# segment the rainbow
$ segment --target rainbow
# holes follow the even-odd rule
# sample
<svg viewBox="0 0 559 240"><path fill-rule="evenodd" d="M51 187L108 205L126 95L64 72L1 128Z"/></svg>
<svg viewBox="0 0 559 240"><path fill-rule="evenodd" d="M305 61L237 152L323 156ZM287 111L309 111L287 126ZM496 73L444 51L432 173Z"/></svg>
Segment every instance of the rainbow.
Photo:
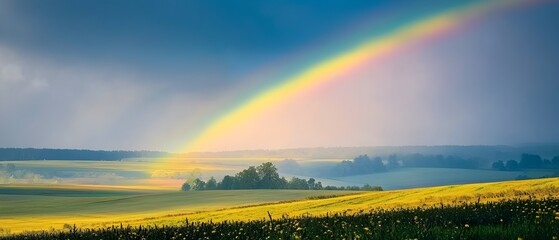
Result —
<svg viewBox="0 0 559 240"><path fill-rule="evenodd" d="M416 44L434 40L443 35L456 31L479 17L507 7L532 2L527 0L488 0L465 3L425 16L409 20L391 27L388 31L372 36L364 37L338 52L320 60L315 61L298 71L280 79L271 85L252 94L217 115L211 120L180 149L175 152L190 152L204 150L204 146L214 140L237 123L245 121L265 110L287 99L294 95L340 78L339 77L357 70L366 63L377 60L385 56L398 53Z"/></svg>

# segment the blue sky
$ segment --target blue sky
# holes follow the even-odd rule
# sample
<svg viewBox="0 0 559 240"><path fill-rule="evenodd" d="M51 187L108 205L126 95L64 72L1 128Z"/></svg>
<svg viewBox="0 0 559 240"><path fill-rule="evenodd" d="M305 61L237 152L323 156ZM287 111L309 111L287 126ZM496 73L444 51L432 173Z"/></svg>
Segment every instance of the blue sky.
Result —
<svg viewBox="0 0 559 240"><path fill-rule="evenodd" d="M371 27L382 26L381 20L397 20L411 14L419 14L426 9L443 7L444 1L304 1L115 1L1 1L0 9L0 147L31 147L174 150L208 118L227 106L228 102L241 98L252 87L270 80L265 77L253 79L255 73L274 65L273 71L281 72L281 65L311 49L336 45L367 19ZM358 78L378 77L389 79L379 83L346 87L344 95L348 104L362 105L361 111L354 113L326 106L313 106L319 110L298 109L291 114L304 115L302 123L287 120L277 129L310 129L306 135L290 141L267 143L262 136L248 136L242 144L222 149L233 149L332 146L461 144L513 144L529 142L559 142L559 79L559 3L549 2L522 7L485 16L458 33L426 46L392 57L378 66L372 66ZM332 134L311 125L333 113L351 115L364 119L379 120L374 124L360 123L349 130L333 121L326 127L340 129L340 133ZM417 122L409 124L409 116L417 116ZM411 90L410 82L422 82ZM273 139L275 131L271 130L266 135ZM325 92L323 102L330 102Z"/></svg>

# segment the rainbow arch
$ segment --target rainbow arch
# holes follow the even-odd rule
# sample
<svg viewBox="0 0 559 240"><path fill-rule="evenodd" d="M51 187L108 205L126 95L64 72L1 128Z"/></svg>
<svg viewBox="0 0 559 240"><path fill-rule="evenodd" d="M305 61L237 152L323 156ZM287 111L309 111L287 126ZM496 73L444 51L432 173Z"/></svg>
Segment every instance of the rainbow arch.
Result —
<svg viewBox="0 0 559 240"><path fill-rule="evenodd" d="M343 50L324 58L311 63L304 68L290 75L283 77L277 82L244 98L238 103L228 108L206 123L206 126L191 138L176 151L185 153L203 150L205 145L218 138L222 132L226 131L237 123L242 122L275 105L295 94L332 81L343 75L356 70L363 64L400 51L414 44L430 41L435 41L439 36L455 32L472 21L491 13L511 7L533 3L539 1L521 0L485 0L463 3L459 4L432 14L407 21L395 25L383 33L363 38Z"/></svg>

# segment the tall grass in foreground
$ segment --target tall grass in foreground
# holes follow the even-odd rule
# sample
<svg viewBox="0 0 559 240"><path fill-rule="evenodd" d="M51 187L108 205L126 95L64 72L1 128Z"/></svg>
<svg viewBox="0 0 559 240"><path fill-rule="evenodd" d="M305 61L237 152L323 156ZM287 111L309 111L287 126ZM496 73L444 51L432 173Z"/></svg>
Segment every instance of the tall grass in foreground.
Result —
<svg viewBox="0 0 559 240"><path fill-rule="evenodd" d="M318 217L299 217L291 218L278 216L276 220L273 215L267 220L243 222L229 221L217 223L207 222L186 222L181 226L162 226L134 227L116 226L100 229L72 229L62 232L49 232L27 233L5 237L2 239L345 239L535 239L559 239L559 198L537 199L517 199L480 204L474 203L450 206L440 205L427 208L397 209L387 210L376 209L355 214L340 214Z"/></svg>

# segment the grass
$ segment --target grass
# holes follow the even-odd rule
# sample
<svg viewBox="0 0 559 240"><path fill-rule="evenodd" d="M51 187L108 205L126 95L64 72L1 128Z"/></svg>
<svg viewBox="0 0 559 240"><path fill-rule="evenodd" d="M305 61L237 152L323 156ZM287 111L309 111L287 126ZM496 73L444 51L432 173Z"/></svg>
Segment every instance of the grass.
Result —
<svg viewBox="0 0 559 240"><path fill-rule="evenodd" d="M517 199L484 203L464 203L457 205L442 205L426 208L408 208L388 210L377 209L355 214L338 214L316 217L269 218L265 220L213 222L185 222L177 226L114 226L92 229L81 229L70 226L64 231L39 232L8 236L6 239L16 240L23 239L384 239L556 239L559 235L559 198L547 198L545 199Z"/></svg>
<svg viewBox="0 0 559 240"><path fill-rule="evenodd" d="M95 228L121 224L135 226L144 225L166 225L175 226L184 224L186 218L192 222L213 222L263 220L269 218L268 212L275 219L279 218L305 216L323 216L327 214L356 214L373 210L401 208L427 208L443 204L455 206L462 204L526 198L540 199L559 196L559 178L445 186L377 192L314 191L290 190L240 190L179 192L111 187L97 187L89 186L82 190L79 186L60 187L56 186L45 187L36 195L31 194L36 186L0 186L0 224L5 232L17 233L26 230L62 229L64 226L91 227ZM350 194L342 196L330 196L336 194Z"/></svg>
<svg viewBox="0 0 559 240"><path fill-rule="evenodd" d="M155 216L185 214L235 207L316 197L323 195L335 195L351 193L344 191L308 191L286 190L247 190L225 191L191 191L187 192L156 190L149 188L138 189L127 187L64 185L0 185L0 227L13 233L27 230L35 230L62 229L65 224L81 226L100 226L104 224L135 220L140 220L144 221Z"/></svg>
<svg viewBox="0 0 559 240"><path fill-rule="evenodd" d="M459 204L478 201L483 202L503 200L515 198L525 198L529 196L536 198L542 198L559 195L559 178L543 179L460 185L434 187L376 192L368 192L323 199L310 199L299 201L280 203L239 208L232 208L194 213L178 214L128 221L124 224L137 225L147 224L172 225L182 224L187 217L191 221L211 221L215 222L226 221L238 221L259 220L268 218L268 212L276 217L289 216L322 216L328 213L343 213L350 214L377 209L386 209L414 207L428 207L443 204Z"/></svg>
<svg viewBox="0 0 559 240"><path fill-rule="evenodd" d="M357 213L374 209L388 209L402 207L423 207L441 204L456 204L478 201L484 202L515 198L524 198L529 195L539 198L559 194L559 182L558 178L478 184L453 185L470 182L494 181L511 179L521 174L536 177L547 175L546 171L515 172L457 169L399 169L392 172L339 178L334 182L346 185L360 185L364 183L381 186L390 189L416 186L450 184L446 186L379 192L370 192L331 198L331 195L347 194L351 192L280 190L252 190L181 192L174 190L184 182L183 178L152 179L147 177L153 168L153 159L130 159L120 162L78 161L29 161L15 162L17 168L55 174L62 172L69 175L63 182L68 183L120 184L128 186L58 185L0 185L0 234L7 231L17 233L26 230L62 229L65 224L81 227L100 227L123 223L135 226L149 224L181 225L185 220L206 222L262 220L268 217L268 210L274 217L289 216L321 216L327 213ZM250 159L238 162L223 158L197 159L192 158L187 167L174 169L183 160L170 158L166 171L187 173L195 167L203 170L203 176L216 176L243 168L248 164L254 164L262 159ZM161 190L161 186L174 187Z"/></svg>

